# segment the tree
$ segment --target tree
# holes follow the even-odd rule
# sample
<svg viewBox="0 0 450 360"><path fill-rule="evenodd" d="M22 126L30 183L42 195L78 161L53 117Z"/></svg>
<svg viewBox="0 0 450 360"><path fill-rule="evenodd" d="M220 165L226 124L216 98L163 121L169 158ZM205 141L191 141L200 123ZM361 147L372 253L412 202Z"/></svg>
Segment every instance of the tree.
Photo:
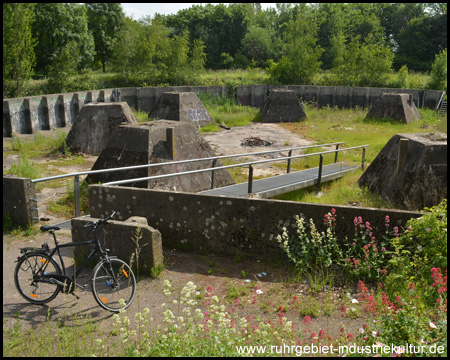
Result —
<svg viewBox="0 0 450 360"><path fill-rule="evenodd" d="M37 59L36 70L45 73L47 68L57 56L59 56L63 48L70 42L76 45L77 51L77 55L76 62L78 70L88 67L94 58L94 39L88 28L88 22L86 9L83 5L72 3L36 3L35 10L36 21L33 24L33 33L38 42L35 50Z"/></svg>
<svg viewBox="0 0 450 360"><path fill-rule="evenodd" d="M34 19L33 4L27 3L3 3L3 88L5 93L6 80L13 80L14 84L13 97L18 96L21 92L24 81L30 78L33 71L33 67L35 63L35 56L34 49L36 42L32 35L31 26Z"/></svg>
<svg viewBox="0 0 450 360"><path fill-rule="evenodd" d="M433 63L431 71L431 80L428 86L430 89L439 90L447 90L447 48L440 53L436 54L434 63Z"/></svg>
<svg viewBox="0 0 450 360"><path fill-rule="evenodd" d="M268 30L264 28L256 26L250 26L242 41L242 49L249 59L253 60L261 66L266 60L273 57L274 52L272 48L272 39Z"/></svg>
<svg viewBox="0 0 450 360"><path fill-rule="evenodd" d="M316 45L317 39L317 23L311 11L303 3L297 15L295 21L290 21L288 25L288 30L285 35L286 41L286 54L277 64L273 63L269 68L270 75L275 79L288 84L309 84L312 80L315 74L319 72L321 63L319 60L323 50L320 46Z"/></svg>
<svg viewBox="0 0 450 360"><path fill-rule="evenodd" d="M416 71L428 71L430 70L436 54L447 48L447 13L442 14L438 13L433 16L429 15L412 19L405 28L400 31L398 38L398 51L396 55L395 64L397 68L404 64L410 69Z"/></svg>
<svg viewBox="0 0 450 360"><path fill-rule="evenodd" d="M111 57L115 43L117 40L118 33L124 21L124 14L120 3L86 3L88 19L88 25L93 34L95 43L95 50L102 64L103 72L106 72L106 62Z"/></svg>
<svg viewBox="0 0 450 360"><path fill-rule="evenodd" d="M193 70L203 70L206 62L205 46L203 41L201 38L199 39L194 40L193 47L191 54L191 56L190 63Z"/></svg>

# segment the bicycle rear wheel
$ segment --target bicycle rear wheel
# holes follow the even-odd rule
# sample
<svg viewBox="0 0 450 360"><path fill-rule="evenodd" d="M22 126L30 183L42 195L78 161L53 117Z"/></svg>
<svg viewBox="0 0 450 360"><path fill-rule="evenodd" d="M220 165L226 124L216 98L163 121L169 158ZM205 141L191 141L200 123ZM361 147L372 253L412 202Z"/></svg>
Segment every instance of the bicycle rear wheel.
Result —
<svg viewBox="0 0 450 360"><path fill-rule="evenodd" d="M50 282L49 280L52 275L60 275L61 271L55 260L47 255L42 253L33 253L24 255L21 259L19 259L14 272L14 277L15 285L20 295L28 301L34 304L44 304L54 299L58 294L61 288L59 285Z"/></svg>
<svg viewBox="0 0 450 360"><path fill-rule="evenodd" d="M134 298L136 289L136 281L133 273L130 267L122 260L115 258L110 258L109 262L105 260L99 262L94 270L92 280L92 291L95 299L100 306L109 311L114 312L118 312L122 309L128 308L131 304Z"/></svg>

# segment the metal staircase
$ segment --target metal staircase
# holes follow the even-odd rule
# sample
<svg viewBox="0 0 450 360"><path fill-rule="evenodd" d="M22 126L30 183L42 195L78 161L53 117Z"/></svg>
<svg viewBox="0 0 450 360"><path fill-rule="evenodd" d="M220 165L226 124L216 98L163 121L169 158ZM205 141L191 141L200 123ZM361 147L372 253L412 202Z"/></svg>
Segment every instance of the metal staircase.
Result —
<svg viewBox="0 0 450 360"><path fill-rule="evenodd" d="M446 92L443 92L442 96L441 96L440 100L436 109L439 117L447 113L447 101L444 100Z"/></svg>
<svg viewBox="0 0 450 360"><path fill-rule="evenodd" d="M438 110L438 115L441 116L445 114L446 112L447 114L447 101L442 101L441 105Z"/></svg>

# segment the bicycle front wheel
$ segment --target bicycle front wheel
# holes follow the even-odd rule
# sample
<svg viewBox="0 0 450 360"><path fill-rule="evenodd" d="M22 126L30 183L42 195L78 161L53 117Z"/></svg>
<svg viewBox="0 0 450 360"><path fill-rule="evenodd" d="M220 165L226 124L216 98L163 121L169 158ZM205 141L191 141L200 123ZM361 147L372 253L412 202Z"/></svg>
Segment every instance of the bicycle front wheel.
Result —
<svg viewBox="0 0 450 360"><path fill-rule="evenodd" d="M51 277L54 275L60 275L61 271L55 260L47 255L42 253L32 253L25 255L19 259L14 272L14 277L15 285L20 295L28 301L34 304L44 304L54 299L58 294L61 288L60 285L51 282Z"/></svg>
<svg viewBox="0 0 450 360"><path fill-rule="evenodd" d="M134 298L136 289L136 281L133 273L130 267L122 260L114 258L110 258L109 261L105 260L99 262L94 270L92 281L92 291L95 299L100 306L109 311L114 312L118 312L122 309L128 308L131 304Z"/></svg>

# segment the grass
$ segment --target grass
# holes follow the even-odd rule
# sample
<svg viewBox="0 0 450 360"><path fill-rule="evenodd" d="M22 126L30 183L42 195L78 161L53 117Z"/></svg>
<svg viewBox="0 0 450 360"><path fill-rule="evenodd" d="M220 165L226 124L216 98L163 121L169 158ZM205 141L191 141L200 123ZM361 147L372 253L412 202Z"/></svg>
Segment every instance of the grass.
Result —
<svg viewBox="0 0 450 360"><path fill-rule="evenodd" d="M255 68L253 69L213 70L207 69L197 72L195 76L187 83L178 85L189 86L230 86L232 91L236 86L243 85L253 85L276 84L278 83L271 79L265 69ZM104 89L119 87L128 87L123 78L117 73L110 72L104 73L100 70L95 70L81 75L77 75L71 79L72 86L75 86L72 91L82 91ZM34 79L25 82L21 96L30 96L45 95L47 88L47 79ZM426 89L430 81L430 75L421 73L409 72L406 81L404 88L415 89ZM311 81L311 85L327 86L330 85L328 78L329 71L323 71L315 75L314 79ZM392 73L384 87L393 88L398 87L398 73ZM70 92L70 89L66 91Z"/></svg>

